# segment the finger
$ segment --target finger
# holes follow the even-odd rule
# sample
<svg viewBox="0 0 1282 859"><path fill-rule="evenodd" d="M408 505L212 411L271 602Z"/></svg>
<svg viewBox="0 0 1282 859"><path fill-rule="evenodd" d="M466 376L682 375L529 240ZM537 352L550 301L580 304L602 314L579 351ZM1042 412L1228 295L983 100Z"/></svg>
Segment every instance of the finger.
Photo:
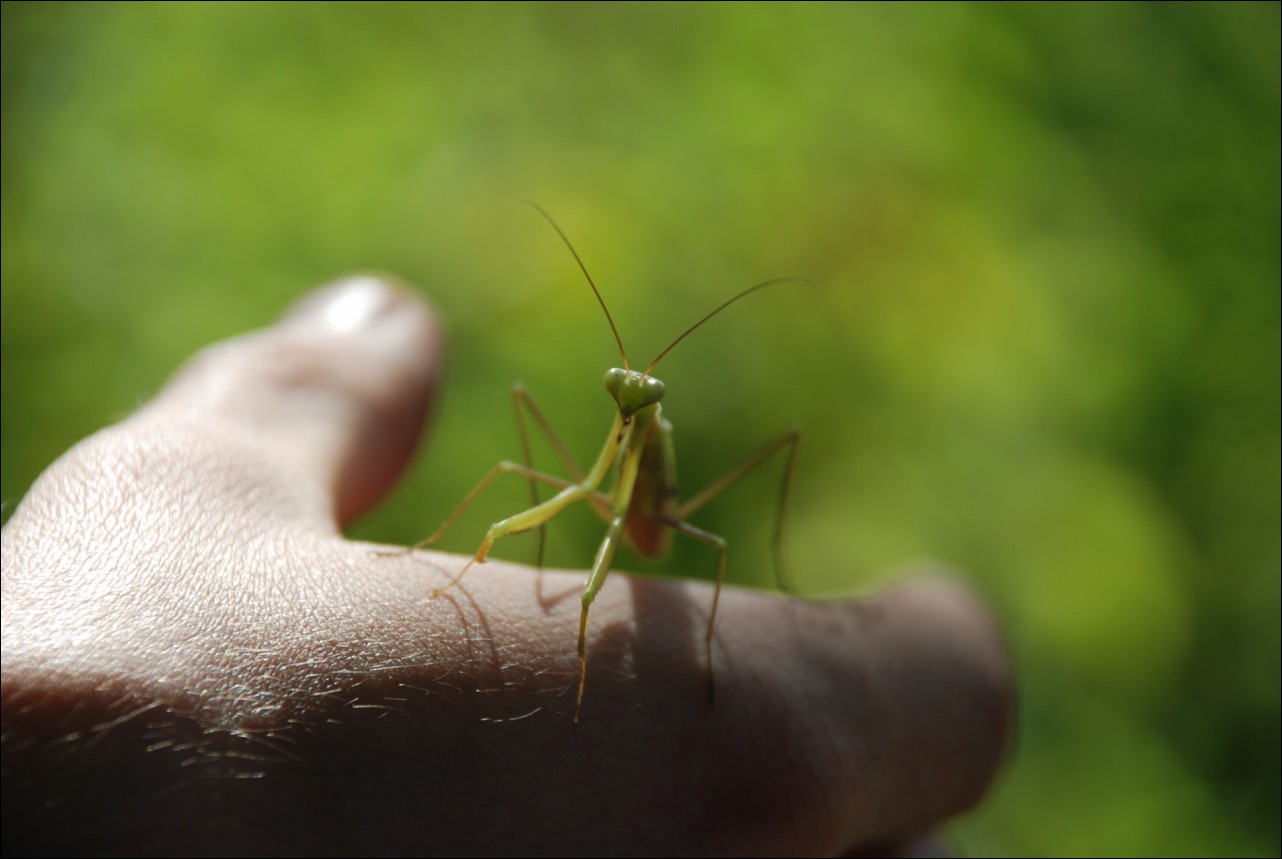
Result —
<svg viewBox="0 0 1282 859"><path fill-rule="evenodd" d="M1006 752L1013 711L1012 681L1004 642L992 615L954 579L927 577L901 584L868 601L837 606L796 605L798 636L785 651L784 672L797 672L805 678L806 714L784 708L783 717L801 725L791 729L811 733L792 760L810 761L812 771L832 776L842 769L847 780L837 779L838 791L845 786L845 803L827 820L842 846L906 845L918 834L975 805L986 792ZM788 702L775 700L773 706L787 707ZM826 758L833 748L842 752Z"/></svg>
<svg viewBox="0 0 1282 859"><path fill-rule="evenodd" d="M399 761L423 761L460 797L484 795L496 810L516 807L552 782L556 789L540 799L543 816L518 832L501 833L504 816L479 813L464 822L447 802L434 828L430 811L419 823L439 831L448 824L460 837L564 838L564 820L574 819L573 836L579 843L627 843L642 853L682 853L696 836L703 852L826 855L880 850L908 842L979 801L1000 765L1010 728L1011 680L1005 648L992 617L965 589L940 577L910 581L865 601L816 603L727 588L721 602L715 639L716 701L709 708L702 640L712 589L700 584L617 577L600 592L589 623L587 692L579 725L571 719L577 676L575 633L582 576L542 575L493 561L441 598L428 601L432 631L413 635L424 602L406 601L384 610L381 620L402 631L379 661L397 667L404 688L424 691L443 708L430 731L400 737L378 777L406 791L414 790L414 772L400 772ZM465 671L444 677L412 650L431 635L444 651L458 651ZM515 759L504 742L488 748L484 737L518 737L523 752ZM405 559L404 592L412 574L424 579L423 560ZM379 567L381 581L397 579L398 562ZM416 708L412 695L398 698L395 706ZM375 793L361 815L377 816ZM544 598L542 612L528 611L537 594ZM434 555L435 563L448 567L448 556Z"/></svg>
<svg viewBox="0 0 1282 859"><path fill-rule="evenodd" d="M830 603L787 601L740 590L727 590L718 620L716 730L706 741L717 788L701 800L702 812L726 823L726 830L746 839L739 848L770 841L818 856L906 840L977 803L993 777L1005 748L1011 706L1009 669L1002 640L987 609L952 580L931 576L904 583L867 600ZM670 600L663 604L647 595L649 582L635 582L632 608L642 631L647 624L668 630L681 621ZM648 688L652 712L691 711L690 687ZM679 639L698 639L699 616ZM730 826L743 819L756 821L759 828ZM697 644L683 656L697 661Z"/></svg>
<svg viewBox="0 0 1282 859"><path fill-rule="evenodd" d="M303 298L273 327L206 348L181 369L140 419L196 423L230 439L244 441L246 449L291 473L289 477L319 489L332 503L319 506L324 515L344 523L374 504L390 487L404 467L417 443L439 379L444 353L442 333L424 303L406 288L382 276L360 275L337 281Z"/></svg>
<svg viewBox="0 0 1282 859"><path fill-rule="evenodd" d="M820 855L908 839L976 803L994 776L1005 747L1011 711L1011 683L1004 645L991 616L970 594L950 580L932 577L901 584L865 601L834 603L790 601L744 591L726 590L720 610L716 643L716 706L710 714L703 705L698 641L707 587L689 586L693 618L660 583L633 579L630 610L636 647L628 663L637 673L631 690L610 682L608 649L598 646L595 694L604 699L595 714L585 708L585 717L617 723L630 708L641 707L679 737L673 715L684 714L699 739L687 752L699 755L704 790L685 797L682 806L696 809L743 843L722 846L731 852L765 844ZM663 759L660 749L650 747L636 765ZM684 683L654 683L663 676L692 678ZM597 629L606 629L610 616L603 611ZM648 783L642 770L634 774L637 784Z"/></svg>

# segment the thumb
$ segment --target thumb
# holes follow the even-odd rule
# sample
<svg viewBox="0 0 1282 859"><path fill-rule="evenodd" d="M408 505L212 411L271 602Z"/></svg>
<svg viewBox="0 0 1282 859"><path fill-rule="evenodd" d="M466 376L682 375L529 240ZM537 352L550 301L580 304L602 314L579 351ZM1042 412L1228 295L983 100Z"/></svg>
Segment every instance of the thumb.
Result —
<svg viewBox="0 0 1282 859"><path fill-rule="evenodd" d="M206 348L183 367L137 419L196 422L229 439L238 438L257 456L265 456L331 500L330 510L318 513L341 525L369 508L385 494L403 469L416 445L438 384L444 354L443 337L431 313L415 295L385 277L358 275L334 282L304 297L275 326Z"/></svg>

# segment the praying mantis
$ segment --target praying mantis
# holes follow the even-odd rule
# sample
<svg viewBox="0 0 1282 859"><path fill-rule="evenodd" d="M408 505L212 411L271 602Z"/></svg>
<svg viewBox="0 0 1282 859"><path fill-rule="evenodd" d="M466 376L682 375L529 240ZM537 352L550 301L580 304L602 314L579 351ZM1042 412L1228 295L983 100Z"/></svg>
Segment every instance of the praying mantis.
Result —
<svg viewBox="0 0 1282 859"><path fill-rule="evenodd" d="M795 425L760 449L730 472L683 502L678 502L672 425L663 417L660 404L666 388L650 371L682 340L728 306L754 292L776 284L802 281L797 278L777 278L756 284L725 301L678 336L641 372L631 369L621 337L606 303L577 251L556 221L537 203L525 200L554 228L572 254L601 307L616 341L623 366L606 371L605 384L617 411L603 447L591 467L584 470L565 447L528 392L518 383L512 390L525 464L502 460L483 477L435 532L405 551L433 546L500 474L515 474L530 481L532 507L491 525L475 554L446 585L433 591L436 596L457 585L472 566L484 562L495 542L504 537L539 529L539 564L541 568L544 526L567 507L581 501L587 501L607 526L582 593L577 652L580 671L574 713L575 725L579 722L587 678L586 642L589 610L613 566L620 543L626 540L642 557L666 556L674 531L716 548L718 555L714 593L704 638L710 701L712 694L712 648L714 627L726 570L728 543L721 537L690 524L686 519L779 452L787 449L787 461L781 482L773 539L776 576L782 589L793 591L782 551L785 514L801 432ZM573 479L562 478L533 469L523 410L546 437ZM558 490L550 500L539 501L539 483ZM600 488L610 471L616 472L613 486L607 493Z"/></svg>

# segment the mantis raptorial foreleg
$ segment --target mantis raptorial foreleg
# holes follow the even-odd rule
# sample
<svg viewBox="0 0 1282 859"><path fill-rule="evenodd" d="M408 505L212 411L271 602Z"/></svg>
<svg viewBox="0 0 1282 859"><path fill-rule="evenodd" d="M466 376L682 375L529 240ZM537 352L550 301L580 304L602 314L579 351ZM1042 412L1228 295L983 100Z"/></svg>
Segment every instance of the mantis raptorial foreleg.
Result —
<svg viewBox="0 0 1282 859"><path fill-rule="evenodd" d="M586 634L589 610L611 569L626 525L627 513L625 511L612 519L595 557L593 567L581 596L581 614L578 637L577 650L580 667L580 680L575 704L574 721L577 725L586 683Z"/></svg>
<svg viewBox="0 0 1282 859"><path fill-rule="evenodd" d="M529 479L561 488L557 495L526 510L491 525L473 557L448 584L435 592L439 593L453 587L473 564L484 562L493 544L503 537L539 528L567 507L581 500L590 499L594 505L618 506L614 501L596 490L613 463L621 445L629 446L636 424L630 423L625 427L621 418L616 418L614 425L596 462L582 480L575 483L538 472L521 465L505 461L494 467L470 493L436 532L419 545L429 545L439 539L461 514L500 473L517 473Z"/></svg>
<svg viewBox="0 0 1282 859"><path fill-rule="evenodd" d="M525 477L531 481L544 484L562 490L572 487L574 483L568 480L536 471L524 465L505 460L495 465L473 488L437 529L427 537L402 550L408 552L429 547L437 543L457 520L491 484L501 474L510 473Z"/></svg>
<svg viewBox="0 0 1282 859"><path fill-rule="evenodd" d="M434 545L500 474L509 473L526 477L530 483L533 502L530 511L539 508L542 503L537 494L537 485L542 484L564 491L584 482L585 473L561 441L528 392L521 383L515 383L511 390L523 454L526 461L524 465L505 460L498 463L481 479L434 532L418 542L400 551L409 552ZM543 432L573 476L571 480L540 472L531 466L532 458L521 406L526 408L537 425ZM588 496L597 510L609 511L609 498L602 493L593 491ZM563 509L563 505L556 508L556 512ZM552 518L555 512L543 520ZM542 554L540 547L540 567Z"/></svg>

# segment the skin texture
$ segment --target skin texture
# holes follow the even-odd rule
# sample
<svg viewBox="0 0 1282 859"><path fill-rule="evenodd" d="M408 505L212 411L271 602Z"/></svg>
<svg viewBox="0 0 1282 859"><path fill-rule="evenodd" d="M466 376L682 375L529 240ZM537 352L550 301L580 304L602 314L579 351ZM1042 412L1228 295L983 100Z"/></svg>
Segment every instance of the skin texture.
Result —
<svg viewBox="0 0 1282 859"><path fill-rule="evenodd" d="M707 705L701 640L712 591L708 585L613 576L594 604L588 643L591 677L581 725L571 723L577 668L573 645L584 573L547 573L491 560L437 599L431 595L466 559L437 553L376 557L373 546L345 540L339 528L384 496L411 455L436 391L443 354L441 330L419 298L384 279L359 276L317 290L271 328L211 347L196 356L139 413L75 446L41 476L3 531L3 836L5 853L599 855L831 855L922 850L923 835L980 800L999 766L1010 730L1011 676L1001 636L986 609L954 580L938 575L913 578L865 600L818 603L725 588L717 621L717 707Z"/></svg>

